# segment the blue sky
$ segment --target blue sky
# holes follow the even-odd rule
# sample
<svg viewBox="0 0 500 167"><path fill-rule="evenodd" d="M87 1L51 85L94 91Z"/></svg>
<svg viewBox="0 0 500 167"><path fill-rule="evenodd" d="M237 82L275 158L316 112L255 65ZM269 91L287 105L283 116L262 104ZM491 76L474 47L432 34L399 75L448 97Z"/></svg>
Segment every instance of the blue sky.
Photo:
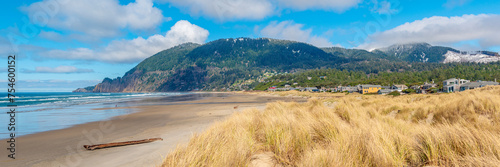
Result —
<svg viewBox="0 0 500 167"><path fill-rule="evenodd" d="M463 50L483 50L500 51L500 1L490 0L445 0L441 1L429 0L237 0L90 0L83 1L61 0L27 0L3 2L0 26L0 53L5 59L8 54L17 54L18 86L19 91L70 91L76 88L96 84L106 77L114 78L121 76L144 59L162 50L187 42L203 43L222 38L251 37L267 37L305 42L320 47L339 46L349 48L375 49L398 43L427 42L433 45L448 46ZM6 81L0 79L1 84Z"/></svg>

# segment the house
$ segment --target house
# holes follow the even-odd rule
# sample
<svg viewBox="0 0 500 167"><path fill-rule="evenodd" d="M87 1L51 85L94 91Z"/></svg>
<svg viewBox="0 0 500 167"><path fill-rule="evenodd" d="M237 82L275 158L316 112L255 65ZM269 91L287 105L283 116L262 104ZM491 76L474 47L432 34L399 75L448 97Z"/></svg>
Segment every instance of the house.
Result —
<svg viewBox="0 0 500 167"><path fill-rule="evenodd" d="M305 91L314 92L318 92L319 90L315 87L307 87L306 86Z"/></svg>
<svg viewBox="0 0 500 167"><path fill-rule="evenodd" d="M463 84L469 82L470 82L470 80L460 79L453 78L443 81L443 86L458 84Z"/></svg>
<svg viewBox="0 0 500 167"><path fill-rule="evenodd" d="M422 89L421 91L422 85L412 85L412 87L411 85L409 89L411 89L415 90L416 93L423 93Z"/></svg>
<svg viewBox="0 0 500 167"><path fill-rule="evenodd" d="M431 83L425 83L424 86L423 84L421 88L424 90L427 90L433 88L437 86L437 84Z"/></svg>
<svg viewBox="0 0 500 167"><path fill-rule="evenodd" d="M380 89L378 92L378 94L385 95L383 94L388 94L397 90L389 89Z"/></svg>
<svg viewBox="0 0 500 167"><path fill-rule="evenodd" d="M391 89L391 86L382 86L382 89Z"/></svg>
<svg viewBox="0 0 500 167"><path fill-rule="evenodd" d="M284 87L286 88L290 88L292 86L288 84L285 84Z"/></svg>
<svg viewBox="0 0 500 167"><path fill-rule="evenodd" d="M308 80L311 80L313 78L311 77L307 77Z"/></svg>
<svg viewBox="0 0 500 167"><path fill-rule="evenodd" d="M395 85L391 86L391 89L397 90L397 91L401 92L401 91L409 88L405 85Z"/></svg>
<svg viewBox="0 0 500 167"><path fill-rule="evenodd" d="M276 88L275 91L288 91L291 89L289 88Z"/></svg>
<svg viewBox="0 0 500 167"><path fill-rule="evenodd" d="M326 76L320 76L320 79L326 79L328 77Z"/></svg>
<svg viewBox="0 0 500 167"><path fill-rule="evenodd" d="M303 91L304 88L303 88L299 86L298 87L292 88L290 89L292 90Z"/></svg>
<svg viewBox="0 0 500 167"><path fill-rule="evenodd" d="M460 79L453 78L443 81L443 89L442 91L447 93L451 93L459 90L460 89L460 85L470 82L469 80Z"/></svg>
<svg viewBox="0 0 500 167"><path fill-rule="evenodd" d="M276 91L277 88L275 87L270 87L269 86L268 91L274 91L272 92Z"/></svg>
<svg viewBox="0 0 500 167"><path fill-rule="evenodd" d="M469 82L464 84L460 86L460 91L463 91L473 89L484 87L490 85L491 85L495 86L500 84L498 82L488 81L478 81L476 82Z"/></svg>
<svg viewBox="0 0 500 167"><path fill-rule="evenodd" d="M348 86L346 87L341 87L340 91L342 92L346 91L350 93L354 92L358 92L359 91L357 87L354 87Z"/></svg>
<svg viewBox="0 0 500 167"><path fill-rule="evenodd" d="M413 85L409 88L414 90L418 90L423 86L419 85Z"/></svg>
<svg viewBox="0 0 500 167"><path fill-rule="evenodd" d="M427 92L429 89L437 87L437 84L431 83L424 83L426 84L422 85L420 89L415 89L416 91L416 93L423 93L423 94L427 93Z"/></svg>
<svg viewBox="0 0 500 167"><path fill-rule="evenodd" d="M380 91L382 87L379 85L360 85L361 90L360 91L361 94L365 94L378 93L379 89Z"/></svg>

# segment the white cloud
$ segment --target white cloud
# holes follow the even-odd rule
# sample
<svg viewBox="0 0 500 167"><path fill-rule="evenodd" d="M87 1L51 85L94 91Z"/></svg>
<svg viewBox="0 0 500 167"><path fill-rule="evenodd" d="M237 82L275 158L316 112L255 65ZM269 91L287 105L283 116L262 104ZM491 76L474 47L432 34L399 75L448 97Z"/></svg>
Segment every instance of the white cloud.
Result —
<svg viewBox="0 0 500 167"><path fill-rule="evenodd" d="M165 35L160 35L158 34L151 36L146 39L139 37L132 40L117 40L113 41L103 48L92 49L86 48L79 48L68 50L51 50L41 54L41 56L49 58L83 60L93 60L116 63L134 63L142 60L158 52L186 42L204 43L208 37L209 33L207 30L202 28L187 21L181 20L176 23Z"/></svg>
<svg viewBox="0 0 500 167"><path fill-rule="evenodd" d="M372 12L374 12L380 14L394 14L400 11L398 10L400 9L395 9L392 3L388 1L385 0L380 2L377 0L372 0L372 2L374 5L373 9L372 7ZM396 6L400 5L398 4L400 3L396 1L397 4L394 5Z"/></svg>
<svg viewBox="0 0 500 167"><path fill-rule="evenodd" d="M314 9L321 10L341 12L357 6L363 0L334 0L336 1L328 0L156 0L160 2L167 2L174 6L180 7L193 16L206 16L210 18L214 18L220 21L224 21L242 19L255 20L259 20L269 16L279 14L279 11L283 9L302 10Z"/></svg>
<svg viewBox="0 0 500 167"><path fill-rule="evenodd" d="M500 15L490 14L481 14L479 15L467 15L451 17L447 17L435 16L414 21L410 23L406 23L395 28L382 32L369 35L369 42L359 46L360 48L371 49L383 47L397 43L426 42L436 45L451 45L465 41L477 41L483 49L500 45L500 33L497 32L500 28Z"/></svg>
<svg viewBox="0 0 500 167"><path fill-rule="evenodd" d="M25 70L22 72L29 73L90 73L95 72L91 69L82 69L72 66L58 66L58 67L51 68L53 67L35 67L35 70Z"/></svg>
<svg viewBox="0 0 500 167"><path fill-rule="evenodd" d="M361 0L277 0L278 2L279 7L284 8L289 8L297 10L317 9L331 11L342 12L348 9L355 7L360 3L363 1Z"/></svg>
<svg viewBox="0 0 500 167"><path fill-rule="evenodd" d="M261 19L272 14L274 9L272 4L267 0L159 0L161 1L170 3L175 6L183 8L193 16L206 16L217 19L221 21L230 20L241 19L245 19L256 20Z"/></svg>
<svg viewBox="0 0 500 167"><path fill-rule="evenodd" d="M95 85L101 82L103 80L18 80L20 81L16 81L16 86L19 88L23 88L21 89L16 89L16 93L17 91L24 92L70 92L78 88L81 88L93 85ZM7 87L7 80L0 80L0 89L6 89Z"/></svg>
<svg viewBox="0 0 500 167"><path fill-rule="evenodd" d="M304 25L302 24L297 24L292 21L286 21L278 22L274 21L259 31L262 36L272 38L283 39L309 43L316 46L320 47L324 47L333 46L329 41L329 40L325 38L312 35L312 28L307 29L303 29Z"/></svg>
<svg viewBox="0 0 500 167"><path fill-rule="evenodd" d="M39 37L53 41L59 41L57 42L67 41L67 37L66 39L62 34L52 31L47 31L41 30L43 31L40 31Z"/></svg>
<svg viewBox="0 0 500 167"><path fill-rule="evenodd" d="M444 7L449 8L453 8L459 6L463 6L465 4L470 2L472 0L447 0L445 4L443 4Z"/></svg>
<svg viewBox="0 0 500 167"><path fill-rule="evenodd" d="M46 21L46 26L60 30L66 30L78 32L93 36L102 37L111 37L117 35L121 29L128 28L132 30L150 30L155 28L168 18L164 18L161 10L153 6L152 0L137 0L126 5L120 5L118 0L96 0L74 1L43 0L21 8L21 10L25 11L33 22L42 24ZM43 7L49 5L49 10ZM48 21L43 18L48 18Z"/></svg>
<svg viewBox="0 0 500 167"><path fill-rule="evenodd" d="M7 57L6 55L13 53L13 49L12 46L8 40L2 37L0 37L0 52L1 56L0 57Z"/></svg>

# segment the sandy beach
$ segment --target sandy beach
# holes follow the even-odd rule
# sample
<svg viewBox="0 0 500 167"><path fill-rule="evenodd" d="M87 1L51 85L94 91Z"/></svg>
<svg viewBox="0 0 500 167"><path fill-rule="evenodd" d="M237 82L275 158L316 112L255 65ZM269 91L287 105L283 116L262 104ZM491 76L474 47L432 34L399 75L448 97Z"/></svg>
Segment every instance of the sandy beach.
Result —
<svg viewBox="0 0 500 167"><path fill-rule="evenodd" d="M16 160L10 160L4 155L0 160L2 166L34 166L38 167L55 166L79 166L86 167L105 166L109 167L118 166L153 166L160 165L164 156L180 144L186 143L193 134L204 130L216 121L222 120L233 113L249 108L264 108L267 102L278 101L303 101L307 99L301 98L240 94L231 94L233 93L196 99L186 99L189 101L175 101L165 105L133 106L127 107L139 111L131 114L115 117L109 120L77 125L69 128L33 134L20 137L16 139ZM150 143L102 149L92 151L84 150L83 145L147 139L158 137L164 140Z"/></svg>

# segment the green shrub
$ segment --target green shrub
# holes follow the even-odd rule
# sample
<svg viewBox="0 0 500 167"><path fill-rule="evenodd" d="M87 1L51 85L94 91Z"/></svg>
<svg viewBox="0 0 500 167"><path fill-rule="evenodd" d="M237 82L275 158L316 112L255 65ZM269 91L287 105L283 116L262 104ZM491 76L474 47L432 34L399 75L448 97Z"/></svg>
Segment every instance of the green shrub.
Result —
<svg viewBox="0 0 500 167"><path fill-rule="evenodd" d="M428 90L430 91L428 92L433 93L437 93L439 90L439 88L432 88Z"/></svg>
<svg viewBox="0 0 500 167"><path fill-rule="evenodd" d="M417 91L413 89L406 89L401 92L403 92L408 94L413 93L414 93Z"/></svg>
<svg viewBox="0 0 500 167"><path fill-rule="evenodd" d="M387 95L398 96L402 94L398 91L394 91L390 93Z"/></svg>

